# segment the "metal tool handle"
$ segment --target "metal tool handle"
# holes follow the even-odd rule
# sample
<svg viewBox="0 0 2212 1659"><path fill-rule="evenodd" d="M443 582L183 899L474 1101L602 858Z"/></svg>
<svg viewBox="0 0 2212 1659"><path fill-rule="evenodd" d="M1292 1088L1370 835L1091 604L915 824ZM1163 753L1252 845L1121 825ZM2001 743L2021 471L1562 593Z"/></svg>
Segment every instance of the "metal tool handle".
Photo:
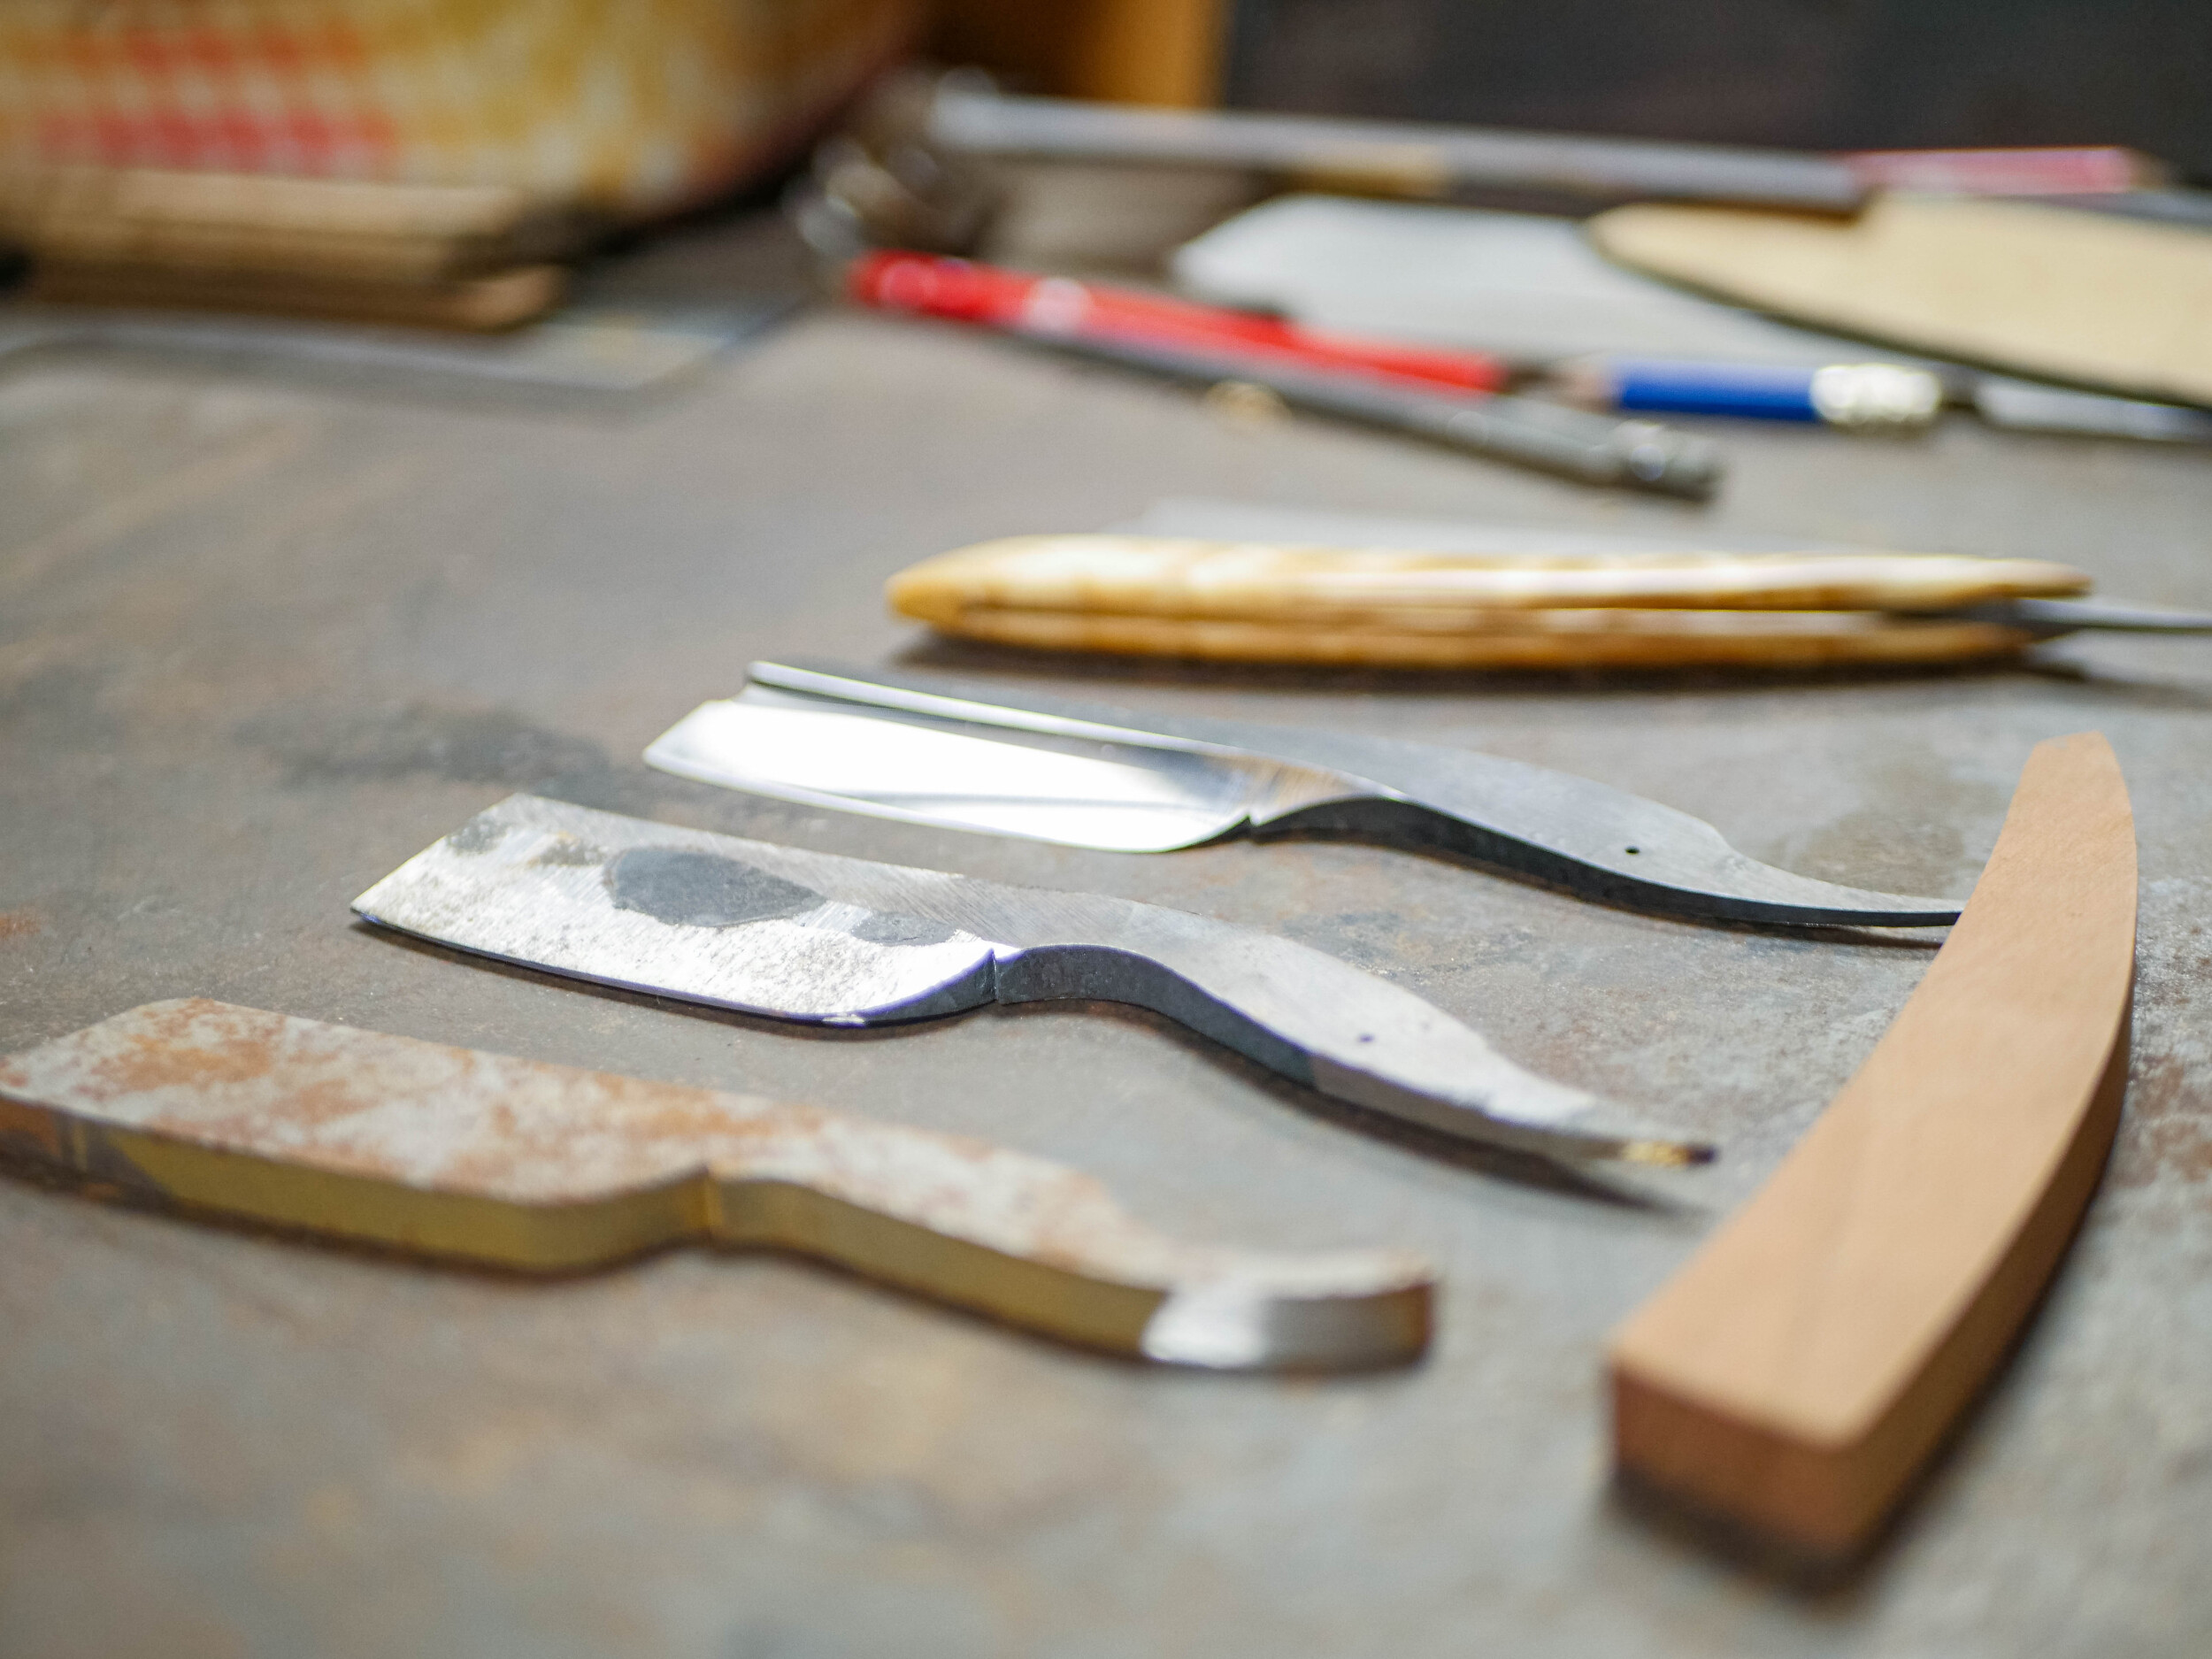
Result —
<svg viewBox="0 0 2212 1659"><path fill-rule="evenodd" d="M1424 391L1410 382L1265 363L1246 355L1124 338L1079 338L1023 326L1010 331L1060 350L1191 380L1247 383L1264 388L1294 405L1415 435L1463 450L1598 485L1635 488L1696 500L1711 495L1725 470L1722 452L1713 442L1646 420L1624 420L1524 397Z"/></svg>
<svg viewBox="0 0 2212 1659"><path fill-rule="evenodd" d="M1432 1274L1417 1257L1379 1249L1301 1256L1184 1245L1133 1221L1094 1179L1004 1148L810 1109L516 1059L196 999L153 1003L0 1062L0 1150L89 1178L145 1202L529 1271L579 1271L685 1240L790 1249L1063 1340L1159 1362L1224 1369L1336 1368L1404 1362L1425 1346Z"/></svg>
<svg viewBox="0 0 2212 1659"><path fill-rule="evenodd" d="M1775 150L1427 124L1369 122L1309 116L1140 109L1068 100L1005 96L954 82L936 93L926 133L931 141L958 154L1043 157L1244 167L1350 175L1425 196L1472 188L1519 188L1590 196L1740 202L1831 211L1849 211L1864 199L1866 186L1848 163L1839 158Z"/></svg>
<svg viewBox="0 0 2212 1659"><path fill-rule="evenodd" d="M755 684L828 705L872 707L976 726L1258 758L1319 786L1279 790L1268 805L1247 808L1252 833L1335 831L1399 844L1441 846L1606 900L1665 912L1752 922L1915 926L1947 924L1957 916L1957 902L1847 887L1759 864L1737 852L1710 824L1671 808L1578 776L1475 751L1310 729L1271 726L1202 716L1146 714L1028 692L1018 707L997 702L991 687L843 667L755 662L749 672Z"/></svg>

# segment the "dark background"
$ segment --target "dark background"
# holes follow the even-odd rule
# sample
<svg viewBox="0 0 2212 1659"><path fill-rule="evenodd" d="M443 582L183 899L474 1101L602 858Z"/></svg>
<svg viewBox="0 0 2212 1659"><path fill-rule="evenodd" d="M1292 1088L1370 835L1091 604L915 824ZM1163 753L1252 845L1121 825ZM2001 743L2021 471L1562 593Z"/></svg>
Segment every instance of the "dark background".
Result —
<svg viewBox="0 0 2212 1659"><path fill-rule="evenodd" d="M2124 142L2166 158L2196 177L2212 176L2212 0L1234 0L1225 88L1231 106L1827 149Z"/></svg>

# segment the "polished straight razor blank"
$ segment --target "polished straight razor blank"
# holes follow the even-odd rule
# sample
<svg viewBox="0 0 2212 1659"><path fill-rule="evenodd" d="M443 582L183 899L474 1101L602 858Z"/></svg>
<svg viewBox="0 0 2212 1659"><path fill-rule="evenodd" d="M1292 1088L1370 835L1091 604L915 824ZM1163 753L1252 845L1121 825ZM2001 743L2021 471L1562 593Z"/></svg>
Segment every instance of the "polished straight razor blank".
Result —
<svg viewBox="0 0 2212 1659"><path fill-rule="evenodd" d="M1761 864L1735 850L1714 826L1682 810L1570 773L1463 749L1203 717L1151 714L960 681L838 667L756 662L740 698L704 703L648 748L649 764L703 781L878 816L1114 850L1160 852L1233 834L1327 833L1471 856L1592 899L1697 919L1787 925L1932 926L1954 920L1958 902L1851 888Z"/></svg>
<svg viewBox="0 0 2212 1659"><path fill-rule="evenodd" d="M869 1025L924 1018L997 1002L1098 999L1148 1008L1319 1093L1447 1134L1559 1158L1614 1157L1657 1165L1703 1162L1708 1148L1622 1122L1592 1095L1525 1071L1497 1053L1479 1033L1384 979L1291 941L1178 910L1095 895L1009 887L952 874L818 854L653 823L529 795L514 795L433 845L354 901L364 918L474 952L603 983L787 1019L833 1025Z"/></svg>

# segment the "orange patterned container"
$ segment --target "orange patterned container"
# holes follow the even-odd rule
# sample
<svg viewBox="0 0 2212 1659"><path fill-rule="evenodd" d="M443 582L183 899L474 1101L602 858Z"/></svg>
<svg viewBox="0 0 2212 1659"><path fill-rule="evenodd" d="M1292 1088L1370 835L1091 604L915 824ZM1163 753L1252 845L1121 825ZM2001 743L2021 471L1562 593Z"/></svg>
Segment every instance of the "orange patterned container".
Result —
<svg viewBox="0 0 2212 1659"><path fill-rule="evenodd" d="M630 218L666 211L738 184L787 155L818 121L906 46L919 15L918 0L0 0L0 166L72 163L429 182L498 183Z"/></svg>

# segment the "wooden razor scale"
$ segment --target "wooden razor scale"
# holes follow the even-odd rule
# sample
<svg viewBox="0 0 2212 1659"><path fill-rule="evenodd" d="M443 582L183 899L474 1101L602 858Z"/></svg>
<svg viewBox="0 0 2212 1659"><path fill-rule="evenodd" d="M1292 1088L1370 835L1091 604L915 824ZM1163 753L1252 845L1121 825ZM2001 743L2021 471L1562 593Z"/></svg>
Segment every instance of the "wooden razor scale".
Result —
<svg viewBox="0 0 2212 1659"><path fill-rule="evenodd" d="M1615 1337L1610 1359L1617 1464L1628 1481L1754 1532L1816 1565L1846 1562L1863 1552L2003 1360L2060 1263L2097 1182L2117 1126L2129 1058L2137 890L2133 818L2118 764L2102 737L2084 733L2040 744L2029 761L1993 856L1944 948L1876 1049L1763 1188Z"/></svg>

